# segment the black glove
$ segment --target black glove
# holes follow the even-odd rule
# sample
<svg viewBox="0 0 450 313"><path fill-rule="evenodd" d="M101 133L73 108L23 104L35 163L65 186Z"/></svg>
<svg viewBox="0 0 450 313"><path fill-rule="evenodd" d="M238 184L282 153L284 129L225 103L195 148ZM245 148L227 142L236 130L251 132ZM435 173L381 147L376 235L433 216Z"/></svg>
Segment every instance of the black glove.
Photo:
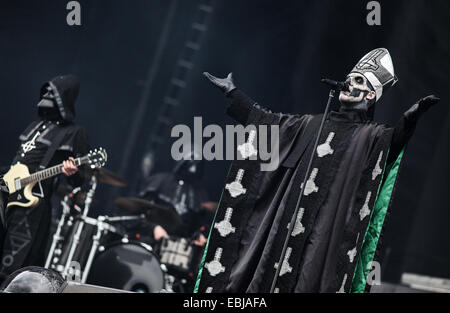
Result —
<svg viewBox="0 0 450 313"><path fill-rule="evenodd" d="M430 108L434 105L440 101L440 98L434 95L430 95L421 99L416 103L407 111L404 113L405 117L409 120L415 121L424 113Z"/></svg>
<svg viewBox="0 0 450 313"><path fill-rule="evenodd" d="M222 79L216 77L212 75L207 72L203 72L203 74L211 83L217 87L228 96L232 91L236 89L236 86L234 85L233 78L233 74L229 73L227 77Z"/></svg>

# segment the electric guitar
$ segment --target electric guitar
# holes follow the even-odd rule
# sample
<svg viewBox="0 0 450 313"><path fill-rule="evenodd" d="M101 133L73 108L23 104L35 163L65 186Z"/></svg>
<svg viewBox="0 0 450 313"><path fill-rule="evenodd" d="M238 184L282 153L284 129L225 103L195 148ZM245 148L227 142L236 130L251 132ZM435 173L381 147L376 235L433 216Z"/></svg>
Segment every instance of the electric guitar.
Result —
<svg viewBox="0 0 450 313"><path fill-rule="evenodd" d="M30 207L37 205L39 201L39 198L33 195L32 192L33 187L39 182L62 173L63 164L61 164L30 174L27 166L18 162L17 164L13 165L7 173L3 177L4 180L9 190L9 201L7 205L7 208L11 206ZM89 152L86 156L81 157L74 160L74 164L77 166L88 164L93 169L103 167L107 160L107 154L103 147Z"/></svg>

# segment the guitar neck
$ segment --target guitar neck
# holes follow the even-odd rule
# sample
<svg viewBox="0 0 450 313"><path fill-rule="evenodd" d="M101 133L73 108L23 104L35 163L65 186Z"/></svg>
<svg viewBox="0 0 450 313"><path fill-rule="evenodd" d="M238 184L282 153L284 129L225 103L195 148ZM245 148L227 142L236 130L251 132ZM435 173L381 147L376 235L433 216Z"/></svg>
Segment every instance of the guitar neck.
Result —
<svg viewBox="0 0 450 313"><path fill-rule="evenodd" d="M64 164L60 164L37 172L25 178L21 179L21 186L25 186L31 183L35 183L49 178L53 177L62 173L63 165ZM82 157L80 158L74 159L74 163L77 167L86 163L87 163L87 157Z"/></svg>

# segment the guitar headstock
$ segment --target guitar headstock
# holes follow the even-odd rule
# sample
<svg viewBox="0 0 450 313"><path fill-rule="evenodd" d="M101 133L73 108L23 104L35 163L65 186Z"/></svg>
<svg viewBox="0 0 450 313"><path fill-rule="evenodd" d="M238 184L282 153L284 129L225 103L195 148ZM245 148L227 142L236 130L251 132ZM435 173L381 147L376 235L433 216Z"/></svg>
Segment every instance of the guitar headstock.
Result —
<svg viewBox="0 0 450 313"><path fill-rule="evenodd" d="M107 161L107 154L106 150L100 147L100 148L93 150L90 151L86 157L87 157L87 162L90 168L93 169L100 168L104 166Z"/></svg>

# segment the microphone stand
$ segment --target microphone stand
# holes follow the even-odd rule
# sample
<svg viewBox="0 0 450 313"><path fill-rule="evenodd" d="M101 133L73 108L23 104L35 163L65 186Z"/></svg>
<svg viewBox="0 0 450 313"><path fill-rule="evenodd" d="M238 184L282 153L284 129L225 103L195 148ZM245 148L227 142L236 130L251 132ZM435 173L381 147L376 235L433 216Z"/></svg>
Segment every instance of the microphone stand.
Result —
<svg viewBox="0 0 450 313"><path fill-rule="evenodd" d="M278 264L274 278L270 289L270 293L274 293L275 288L285 257L288 243L292 233L294 226L296 222L300 204L309 175L316 150L320 139L324 124L328 114L330 105L333 98L335 94L335 90L331 88L329 95L328 100L324 114L319 128L317 137L315 141L314 147L311 155L309 161L301 189L300 195L297 201L295 210L290 222L287 235L284 242L282 252Z"/></svg>

